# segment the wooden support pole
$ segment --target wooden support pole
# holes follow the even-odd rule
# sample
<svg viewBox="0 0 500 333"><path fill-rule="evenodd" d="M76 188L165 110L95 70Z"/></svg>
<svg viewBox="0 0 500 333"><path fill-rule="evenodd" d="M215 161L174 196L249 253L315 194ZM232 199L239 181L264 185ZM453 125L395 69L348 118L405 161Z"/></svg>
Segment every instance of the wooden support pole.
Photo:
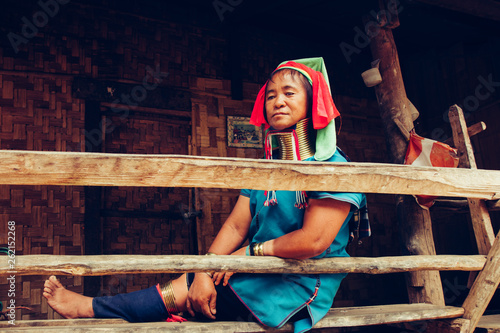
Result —
<svg viewBox="0 0 500 333"><path fill-rule="evenodd" d="M459 159L459 167L470 169L477 169L477 167L464 115L460 107L454 105L450 107L448 114L453 133L454 145L458 150ZM467 198L474 232L479 254L488 254L495 238L488 210L484 201L473 198Z"/></svg>
<svg viewBox="0 0 500 333"><path fill-rule="evenodd" d="M382 120L384 124L391 162L402 164L406 153L408 132L414 128L402 77L398 54L391 28L382 25L371 40L371 49L373 58L380 60L379 69L383 80L375 89ZM429 213L418 206L413 197L403 196L398 196L397 200L398 208L398 218L402 239L403 252L414 255L431 255L436 254L435 250L430 217ZM438 305L444 305L444 296L438 271L419 273L410 273L407 282L410 303L430 303Z"/></svg>

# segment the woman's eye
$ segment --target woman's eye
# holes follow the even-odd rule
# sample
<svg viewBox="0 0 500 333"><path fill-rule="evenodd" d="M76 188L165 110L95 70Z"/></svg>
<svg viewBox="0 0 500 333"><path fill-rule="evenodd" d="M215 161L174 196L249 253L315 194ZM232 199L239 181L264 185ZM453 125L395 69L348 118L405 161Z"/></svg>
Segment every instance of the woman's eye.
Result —
<svg viewBox="0 0 500 333"><path fill-rule="evenodd" d="M274 98L276 96L269 96L268 95L267 100L270 100Z"/></svg>

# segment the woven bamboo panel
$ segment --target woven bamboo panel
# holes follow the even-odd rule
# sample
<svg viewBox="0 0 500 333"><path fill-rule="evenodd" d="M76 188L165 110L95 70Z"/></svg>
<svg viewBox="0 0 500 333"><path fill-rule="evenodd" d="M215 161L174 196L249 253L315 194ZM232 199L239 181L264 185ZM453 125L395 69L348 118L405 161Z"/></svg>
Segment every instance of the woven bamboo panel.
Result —
<svg viewBox="0 0 500 333"><path fill-rule="evenodd" d="M1 124L0 149L12 149L58 151L82 151L82 135L84 107L81 101L71 99L71 79L31 74L21 76L0 74L0 120ZM82 187L42 186L0 186L0 244L7 244L7 221L16 221L16 240L15 245L16 255L27 254L83 254L83 236L84 192ZM42 296L44 277L17 277L16 282L16 305L32 307L33 311L25 310L18 310L16 319L33 319L54 318L54 313L47 305ZM83 292L82 279L70 277L64 279L70 289L80 293ZM8 287L5 281L0 281L0 300L6 304ZM14 69L16 62L3 58L4 69Z"/></svg>
<svg viewBox="0 0 500 333"><path fill-rule="evenodd" d="M205 77L222 76L226 55L223 40L215 33L209 34L195 27L182 26L160 20L145 20L139 16L116 12L112 16L109 11L73 1L70 5L60 7L59 13L27 43L19 46L19 53L15 53L5 37L0 44L0 148L59 151L84 151L84 101L72 98L72 76L80 76L143 83L150 67L157 74L161 73L161 84L187 88L191 77L199 75ZM13 187L1 186L0 243L5 244L7 220L16 220L16 249L19 254L49 253L58 254L84 254L83 220L84 208L83 188L67 187ZM131 126L139 135L117 138L120 129L108 133L109 149L118 152L187 154L187 136L192 130L182 131L179 126L164 127L156 121L135 121ZM142 236L130 243L117 241L113 246L146 253L185 253L188 246L187 225L184 220L170 221L158 219L139 220L145 225L144 232L153 237ZM139 189L134 193L126 192L122 199L109 192L111 200L117 199L120 209L139 209L167 211L188 210L185 193L153 191L149 192ZM17 319L53 318L54 314L40 296L44 277L22 277L17 280L17 290L23 293L16 304L33 307L34 313L19 311ZM20 33L20 19L24 16L30 18L33 10L41 9L19 3L2 11L2 25L9 31ZM63 278L64 284L80 294L83 290L82 279ZM129 282L125 290L151 285L150 277ZM7 285L0 281L0 300L6 304ZM114 280L105 281L103 289L113 293ZM123 119L115 123L119 128L131 119ZM183 137L182 147L174 142ZM129 219L124 222L134 225L138 222ZM110 7L122 7L117 3L109 3ZM130 232L138 231L140 227L132 227ZM106 231L112 235L114 231L110 228Z"/></svg>
<svg viewBox="0 0 500 333"><path fill-rule="evenodd" d="M226 220L235 204L239 193L239 191L230 190L206 189L202 189L200 192L200 206L203 213L203 217L200 221L199 232L198 237L200 253L206 253L225 220Z"/></svg>
<svg viewBox="0 0 500 333"><path fill-rule="evenodd" d="M250 117L253 104L253 99L246 99L242 101L235 101L230 98L230 86L228 81L211 79L198 78L191 81L191 89L195 92L192 99L193 113L193 123L196 147L198 155L205 156L259 158L263 157L263 149L228 147L227 136L227 116L239 116ZM234 190L206 189L199 189L198 204L203 213L202 217L199 221L198 232L198 244L200 253L205 253L236 202L239 192ZM258 93L259 85L244 85L244 95L253 98Z"/></svg>
<svg viewBox="0 0 500 333"><path fill-rule="evenodd" d="M184 188L116 187L103 187L102 204L103 211L115 216L105 216L101 218L103 223L103 254L189 254L193 243L193 236L191 232L193 220L182 218L181 214L190 210L189 201L189 190ZM107 117L113 125L113 131L105 135L104 142L104 151L108 153L171 154L188 155L188 139L191 129L188 123L174 123L163 117L152 115L134 115L124 121L118 117ZM144 274L144 275L104 277L101 291L102 295L110 295L119 292L129 292L147 288L157 283L169 281L171 274Z"/></svg>

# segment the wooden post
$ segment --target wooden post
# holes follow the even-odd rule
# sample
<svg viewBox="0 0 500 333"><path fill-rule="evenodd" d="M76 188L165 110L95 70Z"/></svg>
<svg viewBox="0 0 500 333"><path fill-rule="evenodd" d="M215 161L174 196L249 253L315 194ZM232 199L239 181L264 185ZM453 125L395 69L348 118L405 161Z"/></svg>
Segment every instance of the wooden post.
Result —
<svg viewBox="0 0 500 333"><path fill-rule="evenodd" d="M458 150L459 159L459 167L473 169L477 169L476 163L464 116L460 107L454 105L449 108L449 118L453 133L454 145ZM495 237L492 226L488 210L484 201L477 199L469 198L468 201L469 208L479 254L488 255Z"/></svg>
<svg viewBox="0 0 500 333"><path fill-rule="evenodd" d="M377 33L372 33L371 48L373 59L380 59L379 68L383 81L374 88L376 94L382 119L385 129L390 158L392 163L402 164L406 153L409 131L413 129L413 124L401 72L397 50L390 26L398 26L393 24L387 24L387 18L380 18L380 28ZM397 196L397 207L399 226L401 233L401 240L404 252L413 255L436 255L429 212L424 210L417 205L412 196ZM409 273L407 283L410 303L430 303L438 305L444 305L444 298L439 271Z"/></svg>

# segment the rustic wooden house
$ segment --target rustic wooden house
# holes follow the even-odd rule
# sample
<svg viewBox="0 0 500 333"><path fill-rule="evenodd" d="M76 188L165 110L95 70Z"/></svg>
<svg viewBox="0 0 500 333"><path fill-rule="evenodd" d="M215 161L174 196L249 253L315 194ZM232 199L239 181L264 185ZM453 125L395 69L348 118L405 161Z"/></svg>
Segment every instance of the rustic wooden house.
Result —
<svg viewBox="0 0 500 333"><path fill-rule="evenodd" d="M173 187L157 186L107 182L119 169L101 170L103 182L78 183L78 175L66 182L38 181L14 166L16 155L23 162L37 157L7 154L11 151L23 151L194 156L259 159L264 155L262 149L233 143L228 133L232 117L249 117L256 94L269 73L283 60L317 56L325 57L335 101L342 115L338 144L354 162L399 163L403 138L392 121L397 117L405 130L413 126L420 135L440 141L451 140L453 131L447 112L451 105L459 105L469 126L483 121L488 129L471 138L477 169L500 170L500 3L495 0L420 0L339 2L322 0L308 1L216 0L156 1L76 0L4 1L0 15L0 157L0 247L9 247L9 231L16 230L13 245L19 266L23 255L182 255L204 253L237 199L238 190L211 186ZM497 202L487 201L490 212L481 211L481 220L491 218L490 229L478 234L466 200L451 200L449 192L430 209L430 216L401 219L406 213L397 211L397 197L385 192L368 194L373 236L348 246L352 257L384 257L405 254L488 255L500 222ZM343 283L332 307L362 307L393 304L435 302L460 309L474 280L473 268L410 275L401 271L389 274L350 274ZM88 295L107 295L138 290L171 277L172 273L124 274L78 274L75 270L60 268L60 279L71 290ZM16 310L16 321L58 319L41 295L47 274L17 274L15 281L15 305L30 308ZM442 332L464 329L467 318L452 322L419 321L415 324L379 326L390 322L365 321L374 326L342 328L346 331L385 332L419 331ZM384 86L366 87L360 74L371 68L374 60L379 58ZM413 107L414 119L400 119L389 111L398 103ZM5 310L10 301L11 282L3 278L0 282L0 299ZM414 232L428 242L411 254L408 245ZM483 301L491 314L500 308L496 297ZM492 171L490 180L497 192L489 199L498 199L499 174ZM0 256L0 274L8 276L7 256ZM423 230L414 227L413 219L424 219ZM0 331L11 328L0 322ZM393 79L388 78L390 70L397 74ZM77 162L77 155L65 155ZM485 244L475 237L485 237Z"/></svg>

